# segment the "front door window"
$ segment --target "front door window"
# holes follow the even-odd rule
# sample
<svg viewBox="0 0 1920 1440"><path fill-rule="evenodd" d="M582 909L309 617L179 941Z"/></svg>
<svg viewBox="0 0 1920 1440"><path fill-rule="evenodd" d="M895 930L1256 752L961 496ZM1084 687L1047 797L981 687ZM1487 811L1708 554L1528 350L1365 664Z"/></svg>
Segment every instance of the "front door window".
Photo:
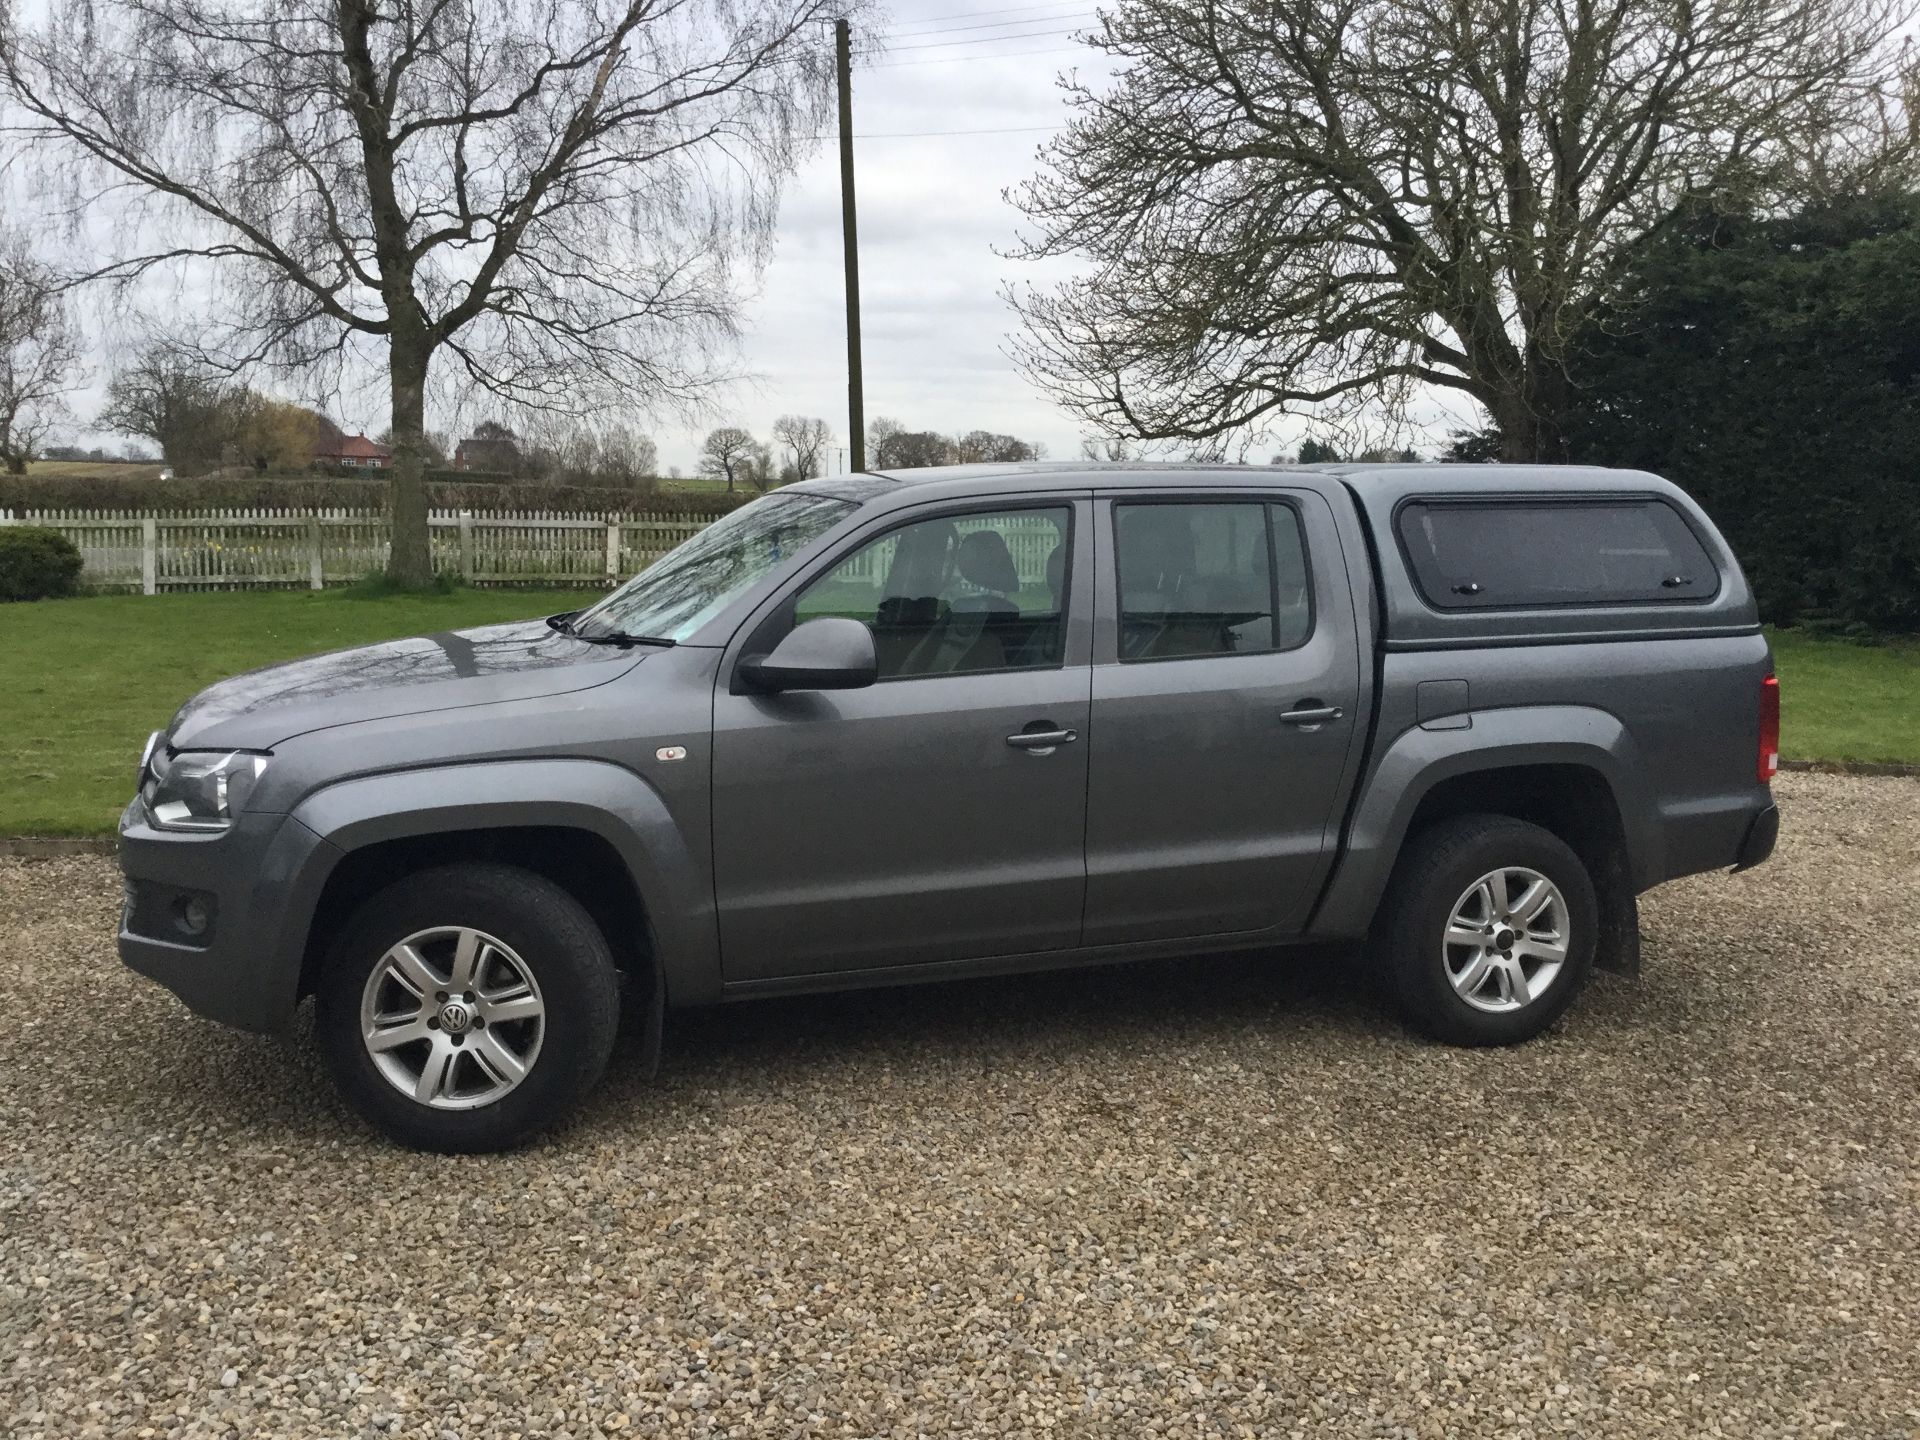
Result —
<svg viewBox="0 0 1920 1440"><path fill-rule="evenodd" d="M1063 506L937 517L900 527L862 547L804 590L795 603L795 624L829 615L858 619L873 631L880 680L960 673L1059 667L1064 651L1065 588L1070 534L1070 508Z"/></svg>

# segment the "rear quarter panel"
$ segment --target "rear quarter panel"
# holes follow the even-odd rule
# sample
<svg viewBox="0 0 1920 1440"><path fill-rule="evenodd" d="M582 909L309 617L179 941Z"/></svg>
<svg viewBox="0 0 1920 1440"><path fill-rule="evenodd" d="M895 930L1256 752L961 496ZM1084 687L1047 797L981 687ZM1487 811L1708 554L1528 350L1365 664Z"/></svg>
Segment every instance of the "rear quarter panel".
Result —
<svg viewBox="0 0 1920 1440"><path fill-rule="evenodd" d="M1320 934L1364 931L1422 794L1450 776L1509 764L1586 764L1606 777L1619 803L1635 888L1733 863L1747 828L1771 796L1757 775L1761 682L1773 666L1750 590L1734 555L1690 497L1659 477L1633 472L1408 466L1349 479L1377 564L1375 604L1382 620L1375 736L1347 831L1347 855L1314 922ZM1415 587L1392 526L1396 509L1413 497L1652 493L1681 510L1721 574L1719 592L1706 603L1459 612L1430 607ZM1423 715L1421 685L1429 680L1456 683L1432 689ZM1461 697L1465 696L1436 714L1431 696Z"/></svg>

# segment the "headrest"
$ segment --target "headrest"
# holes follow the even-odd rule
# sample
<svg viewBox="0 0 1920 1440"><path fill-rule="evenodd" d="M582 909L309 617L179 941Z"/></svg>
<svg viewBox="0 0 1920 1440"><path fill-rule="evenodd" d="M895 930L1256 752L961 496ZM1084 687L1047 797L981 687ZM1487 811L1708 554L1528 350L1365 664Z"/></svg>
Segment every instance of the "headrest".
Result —
<svg viewBox="0 0 1920 1440"><path fill-rule="evenodd" d="M1166 586L1191 573L1195 563L1193 535L1186 515L1167 507L1142 506L1121 509L1118 540L1121 580L1128 588Z"/></svg>
<svg viewBox="0 0 1920 1440"><path fill-rule="evenodd" d="M978 588L1001 594L1010 594L1019 590L1020 582L1009 548L1003 536L996 531L983 530L969 533L962 538L956 561L958 571L961 577Z"/></svg>

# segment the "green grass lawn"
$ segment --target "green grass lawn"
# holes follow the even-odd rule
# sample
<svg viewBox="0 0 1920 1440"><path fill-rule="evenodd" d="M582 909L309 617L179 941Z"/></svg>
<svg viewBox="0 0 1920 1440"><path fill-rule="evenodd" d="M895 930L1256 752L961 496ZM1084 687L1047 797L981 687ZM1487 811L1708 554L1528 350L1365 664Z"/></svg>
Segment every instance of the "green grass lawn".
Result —
<svg viewBox="0 0 1920 1440"><path fill-rule="evenodd" d="M448 596L367 598L336 591L101 597L0 607L0 835L110 834L132 789L134 764L146 734L164 724L181 702L210 682L275 660L402 636L540 615L576 607L594 596L569 592L465 591ZM1783 751L1788 759L1920 762L1920 641L1865 647L1788 632L1773 633L1783 694Z"/></svg>
<svg viewBox="0 0 1920 1440"><path fill-rule="evenodd" d="M363 598L341 591L112 596L0 606L0 836L110 833L132 791L134 766L147 733L164 725L181 702L215 680L278 660L385 639L548 614L578 607L596 596L566 591L461 591L449 596Z"/></svg>
<svg viewBox="0 0 1920 1440"><path fill-rule="evenodd" d="M1790 760L1920 763L1920 640L1896 640L1872 647L1812 637L1800 631L1770 631L1781 688L1783 757Z"/></svg>

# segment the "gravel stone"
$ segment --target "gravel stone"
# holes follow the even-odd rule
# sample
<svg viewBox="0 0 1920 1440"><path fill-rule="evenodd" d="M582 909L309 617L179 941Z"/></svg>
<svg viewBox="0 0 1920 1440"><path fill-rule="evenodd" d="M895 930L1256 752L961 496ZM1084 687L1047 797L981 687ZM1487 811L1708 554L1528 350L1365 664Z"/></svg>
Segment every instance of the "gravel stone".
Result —
<svg viewBox="0 0 1920 1440"><path fill-rule="evenodd" d="M1920 781L1797 774L1781 777L1782 853L1750 875L1697 877L1645 898L1646 974L1636 983L1605 975L1548 1037L1512 1051L1459 1052L1414 1041L1353 982L1344 956L1208 960L734 1007L674 1018L659 1080L643 1083L630 1039L579 1121L522 1153L469 1159L417 1156L389 1147L338 1105L306 1034L250 1038L198 1020L113 955L118 875L103 858L0 859L0 1432L13 1440L102 1437L1091 1436L1920 1436Z"/></svg>

